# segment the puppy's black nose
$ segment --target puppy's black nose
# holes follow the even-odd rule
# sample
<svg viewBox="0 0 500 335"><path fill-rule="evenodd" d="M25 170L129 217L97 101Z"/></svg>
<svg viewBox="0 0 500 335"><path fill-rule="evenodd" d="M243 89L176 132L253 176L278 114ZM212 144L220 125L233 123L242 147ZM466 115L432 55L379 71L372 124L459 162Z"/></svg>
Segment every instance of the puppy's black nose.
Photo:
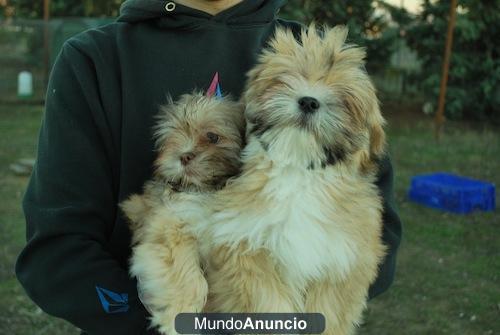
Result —
<svg viewBox="0 0 500 335"><path fill-rule="evenodd" d="M189 164L195 157L195 154L190 152L189 153L185 153L180 156L180 160L182 165L185 166Z"/></svg>
<svg viewBox="0 0 500 335"><path fill-rule="evenodd" d="M316 99L312 97L303 97L298 100L298 102L300 109L305 113L313 113L319 109L320 105L319 101Z"/></svg>

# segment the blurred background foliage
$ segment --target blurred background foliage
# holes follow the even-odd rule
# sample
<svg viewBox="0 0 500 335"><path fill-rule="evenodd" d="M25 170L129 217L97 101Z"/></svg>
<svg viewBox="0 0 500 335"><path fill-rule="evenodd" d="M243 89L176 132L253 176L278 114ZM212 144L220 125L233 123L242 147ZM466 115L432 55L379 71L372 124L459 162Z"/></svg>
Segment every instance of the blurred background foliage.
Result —
<svg viewBox="0 0 500 335"><path fill-rule="evenodd" d="M345 24L350 28L350 38L352 42L366 46L368 55L367 69L373 76L382 94L404 97L411 96L422 104L424 112L431 114L435 112L441 77L441 71L450 2L449 0L422 0L422 5L418 13L411 13L401 7L392 5L382 0L290 0L280 13L282 17L307 23L313 21L330 25ZM446 114L448 118L500 122L500 23L500 0L458 0L459 3L447 95ZM51 18L116 17L119 13L121 0L51 0ZM18 19L41 19L43 15L43 1L21 0L0 0L0 21L5 25L9 18ZM39 58L43 42L38 31L34 33L28 44L29 58ZM0 42L7 38L0 30Z"/></svg>
<svg viewBox="0 0 500 335"><path fill-rule="evenodd" d="M114 16L118 15L120 5L124 1L120 0L51 0L51 17L97 17ZM8 12L11 16L35 19L41 19L43 16L43 1L23 0L0 0L0 4L4 3L2 11L4 16Z"/></svg>
<svg viewBox="0 0 500 335"><path fill-rule="evenodd" d="M459 0L458 12L454 36L454 41L448 86L446 111L448 118L466 118L471 119L500 121L500 0ZM420 81L422 91L429 100L436 101L439 93L440 71L444 46L443 32L446 28L449 9L449 0L432 1L425 0L422 11L409 26L408 33L408 43L411 48L416 51L422 63L422 71L415 74L414 80Z"/></svg>

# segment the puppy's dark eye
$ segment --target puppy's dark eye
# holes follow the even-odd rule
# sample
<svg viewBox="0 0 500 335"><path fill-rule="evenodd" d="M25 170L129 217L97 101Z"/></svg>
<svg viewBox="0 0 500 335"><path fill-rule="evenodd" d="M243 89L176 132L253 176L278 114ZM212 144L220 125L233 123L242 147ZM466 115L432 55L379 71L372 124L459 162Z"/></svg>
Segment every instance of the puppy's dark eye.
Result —
<svg viewBox="0 0 500 335"><path fill-rule="evenodd" d="M220 139L219 135L216 134L212 132L208 132L206 135L209 142L213 144L217 144L218 143Z"/></svg>

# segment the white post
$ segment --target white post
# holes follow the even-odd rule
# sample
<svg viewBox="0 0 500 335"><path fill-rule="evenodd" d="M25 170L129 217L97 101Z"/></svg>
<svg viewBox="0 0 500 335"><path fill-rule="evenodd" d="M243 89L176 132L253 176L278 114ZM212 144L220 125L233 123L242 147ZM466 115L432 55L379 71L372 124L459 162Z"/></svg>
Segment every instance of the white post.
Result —
<svg viewBox="0 0 500 335"><path fill-rule="evenodd" d="M23 71L19 73L18 78L18 97L23 98L28 98L33 96L33 77L31 73L27 71Z"/></svg>

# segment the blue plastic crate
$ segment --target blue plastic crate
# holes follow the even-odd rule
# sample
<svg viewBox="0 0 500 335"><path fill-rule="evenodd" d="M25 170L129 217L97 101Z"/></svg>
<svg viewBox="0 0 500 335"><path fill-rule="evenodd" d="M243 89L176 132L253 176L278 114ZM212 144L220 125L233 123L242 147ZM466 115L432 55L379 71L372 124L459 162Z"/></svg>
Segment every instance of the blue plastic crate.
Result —
<svg viewBox="0 0 500 335"><path fill-rule="evenodd" d="M464 214L469 213L475 210L492 211L495 209L495 185L488 183L446 173L436 173L434 174L416 176L412 178L411 185L408 195L411 200L424 205L435 208L456 213Z"/></svg>

